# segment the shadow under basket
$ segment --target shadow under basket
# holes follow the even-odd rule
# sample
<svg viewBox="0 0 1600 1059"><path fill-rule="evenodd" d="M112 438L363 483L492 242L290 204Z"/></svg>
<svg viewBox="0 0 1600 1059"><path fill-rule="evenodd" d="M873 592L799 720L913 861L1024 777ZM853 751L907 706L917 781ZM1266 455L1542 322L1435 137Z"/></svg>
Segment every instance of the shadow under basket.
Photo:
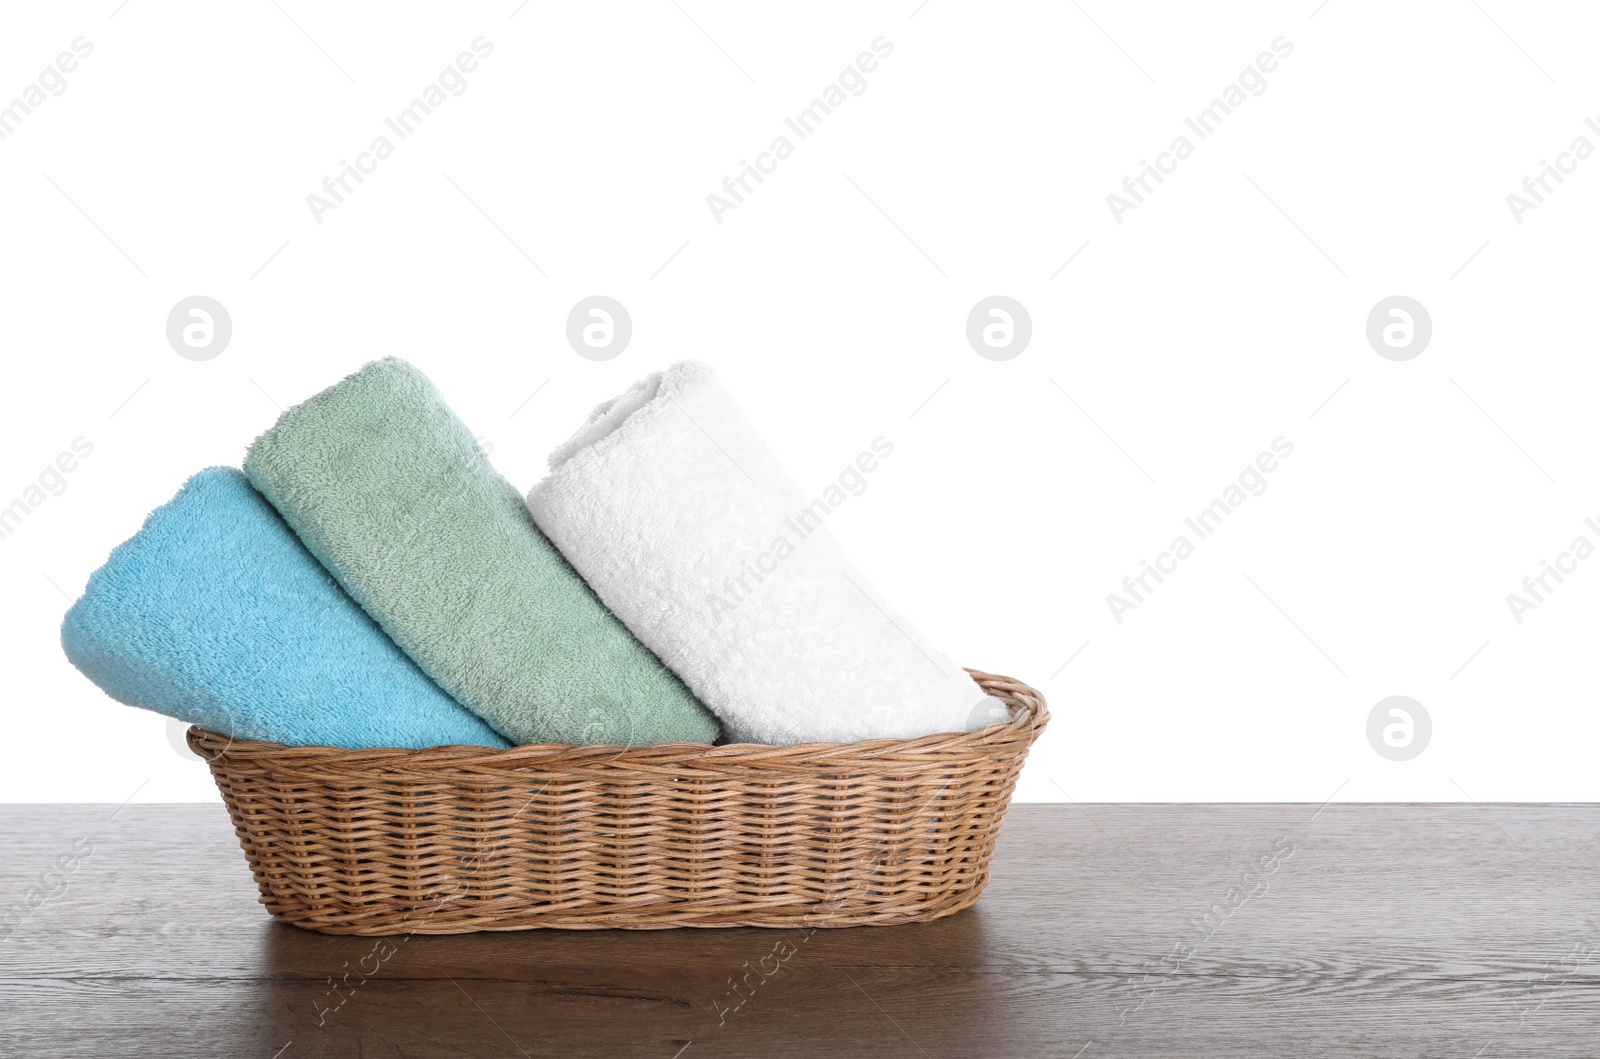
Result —
<svg viewBox="0 0 1600 1059"><path fill-rule="evenodd" d="M246 742L191 727L188 744L209 762L268 910L279 920L333 934L438 934L542 928L827 927L904 924L938 919L974 904L985 885L1002 818L1028 750L1049 719L1041 694L1013 679L969 670L984 690L1008 704L1011 719L970 732L901 740L791 746L675 744L644 747L533 745L501 750L478 747L355 750Z"/></svg>

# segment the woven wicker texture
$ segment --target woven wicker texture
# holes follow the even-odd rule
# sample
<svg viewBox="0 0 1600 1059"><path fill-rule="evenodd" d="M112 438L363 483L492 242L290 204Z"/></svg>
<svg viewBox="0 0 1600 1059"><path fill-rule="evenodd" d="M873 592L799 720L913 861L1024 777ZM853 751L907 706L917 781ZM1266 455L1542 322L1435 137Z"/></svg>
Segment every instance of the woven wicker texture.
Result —
<svg viewBox="0 0 1600 1059"><path fill-rule="evenodd" d="M191 727L188 744L209 762L269 912L283 921L326 933L375 935L545 928L822 927L901 924L936 919L974 904L984 887L1001 820L1028 750L1049 720L1043 696L1011 678L970 671L986 691L1009 704L1012 719L969 733L855 743L787 746L671 744L642 748L534 745L502 750L474 747L356 750L243 742Z"/></svg>

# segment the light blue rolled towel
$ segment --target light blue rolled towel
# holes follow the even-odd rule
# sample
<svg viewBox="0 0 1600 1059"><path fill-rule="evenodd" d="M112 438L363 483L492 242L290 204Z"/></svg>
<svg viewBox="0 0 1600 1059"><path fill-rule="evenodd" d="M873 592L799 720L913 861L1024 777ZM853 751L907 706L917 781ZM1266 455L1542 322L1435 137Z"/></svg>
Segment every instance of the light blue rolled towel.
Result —
<svg viewBox="0 0 1600 1059"><path fill-rule="evenodd" d="M284 744L357 748L474 745L505 748L509 742L439 689L341 589L240 471L219 466L197 473L97 570L63 622L61 643L70 661L112 698L236 738Z"/></svg>

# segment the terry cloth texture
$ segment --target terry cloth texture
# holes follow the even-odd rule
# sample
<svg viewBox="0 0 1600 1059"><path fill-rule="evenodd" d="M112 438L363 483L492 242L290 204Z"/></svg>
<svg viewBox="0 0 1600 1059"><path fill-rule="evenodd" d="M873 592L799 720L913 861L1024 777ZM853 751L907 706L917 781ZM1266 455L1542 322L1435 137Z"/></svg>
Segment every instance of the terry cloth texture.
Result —
<svg viewBox="0 0 1600 1059"><path fill-rule="evenodd" d="M1004 716L964 671L894 612L844 554L823 524L831 509L826 500L808 501L708 367L689 361L648 377L594 412L587 425L550 457L551 473L527 498L537 523L640 639L673 666L736 740L784 745L805 741L845 742L969 730Z"/></svg>
<svg viewBox="0 0 1600 1059"><path fill-rule="evenodd" d="M197 473L91 576L84 594L66 614L60 638L69 660L114 699L239 739L357 749L387 747L417 749L441 745L508 746L497 733L435 686L333 580L238 470L218 467Z"/></svg>
<svg viewBox="0 0 1600 1059"><path fill-rule="evenodd" d="M460 702L517 743L649 745L671 742L710 742L718 736L718 724L675 675L645 649L606 608L532 521L516 489L495 471L465 424L453 414L427 377L404 360L380 359L287 412L249 450L244 470L320 561L428 675Z"/></svg>

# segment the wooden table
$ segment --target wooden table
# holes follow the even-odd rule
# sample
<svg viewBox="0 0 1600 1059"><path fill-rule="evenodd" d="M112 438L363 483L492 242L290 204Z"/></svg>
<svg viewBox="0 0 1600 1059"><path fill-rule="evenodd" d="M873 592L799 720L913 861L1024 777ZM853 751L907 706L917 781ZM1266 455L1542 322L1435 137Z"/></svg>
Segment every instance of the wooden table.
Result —
<svg viewBox="0 0 1600 1059"><path fill-rule="evenodd" d="M1600 1056L1600 806L1176 805L1013 806L988 890L976 908L928 925L799 933L747 929L650 932L545 932L381 939L320 936L271 922L257 902L254 885L221 806L0 806L0 906L23 905L0 925L0 1055L217 1057L434 1056L816 1057L1394 1056L1478 1058ZM785 961L772 956L779 942L797 950Z"/></svg>

